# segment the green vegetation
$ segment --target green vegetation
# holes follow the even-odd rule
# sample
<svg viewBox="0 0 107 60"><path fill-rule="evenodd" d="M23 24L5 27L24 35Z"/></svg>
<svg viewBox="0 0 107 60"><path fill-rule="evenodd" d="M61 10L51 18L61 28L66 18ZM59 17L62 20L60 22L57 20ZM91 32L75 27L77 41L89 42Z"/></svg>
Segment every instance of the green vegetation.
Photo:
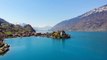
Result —
<svg viewBox="0 0 107 60"><path fill-rule="evenodd" d="M7 35L12 35L13 33L9 31L7 32L3 32Z"/></svg>

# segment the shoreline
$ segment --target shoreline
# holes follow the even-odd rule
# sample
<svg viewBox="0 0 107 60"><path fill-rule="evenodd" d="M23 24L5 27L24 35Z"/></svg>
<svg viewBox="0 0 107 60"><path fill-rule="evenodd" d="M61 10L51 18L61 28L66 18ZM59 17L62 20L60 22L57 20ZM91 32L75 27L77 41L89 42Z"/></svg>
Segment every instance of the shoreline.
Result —
<svg viewBox="0 0 107 60"><path fill-rule="evenodd" d="M6 44L4 41L4 39L8 38L12 38L23 37L28 37L32 36L39 37L37 36L42 37L44 37L56 39L66 39L71 38L70 35L66 34L65 31L56 31L58 32L47 33L49 32L45 33L41 33L31 32L24 32L20 33L8 34L10 35L6 34L2 33L4 32L0 33L0 55L7 52L9 49L10 45Z"/></svg>

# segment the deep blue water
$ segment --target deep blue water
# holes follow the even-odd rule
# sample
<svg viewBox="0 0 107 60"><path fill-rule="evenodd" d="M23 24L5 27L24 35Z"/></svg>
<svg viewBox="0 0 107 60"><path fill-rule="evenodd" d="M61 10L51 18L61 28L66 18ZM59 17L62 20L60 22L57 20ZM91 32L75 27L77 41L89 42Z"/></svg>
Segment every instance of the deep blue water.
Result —
<svg viewBox="0 0 107 60"><path fill-rule="evenodd" d="M6 43L7 43L11 46L10 49L5 55L1 56L0 55L0 60L107 60L107 32L72 32L68 34L71 34L72 38L71 39L63 40L57 40L49 38L35 37L29 37L19 38L15 38L5 39Z"/></svg>

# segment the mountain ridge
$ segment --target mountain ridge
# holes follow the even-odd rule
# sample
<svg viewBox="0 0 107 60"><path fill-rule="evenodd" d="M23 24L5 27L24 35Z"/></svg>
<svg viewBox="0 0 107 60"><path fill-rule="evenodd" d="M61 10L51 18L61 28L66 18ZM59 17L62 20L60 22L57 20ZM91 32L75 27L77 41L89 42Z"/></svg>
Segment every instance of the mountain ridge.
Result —
<svg viewBox="0 0 107 60"><path fill-rule="evenodd" d="M12 24L1 18L0 19L0 31L11 32L24 32L22 31L31 32L35 32L35 31L31 25L29 24L23 25L23 26L18 24L14 25L16 24Z"/></svg>
<svg viewBox="0 0 107 60"><path fill-rule="evenodd" d="M4 19L0 18L0 24L3 23L10 23L4 20Z"/></svg>
<svg viewBox="0 0 107 60"><path fill-rule="evenodd" d="M55 31L59 30L72 31L107 31L107 27L106 29L107 25L107 17L106 19L107 15L107 5L105 5L98 8L94 8L96 9L91 10L88 12L86 12L86 13L71 19L63 21L54 26L51 30Z"/></svg>

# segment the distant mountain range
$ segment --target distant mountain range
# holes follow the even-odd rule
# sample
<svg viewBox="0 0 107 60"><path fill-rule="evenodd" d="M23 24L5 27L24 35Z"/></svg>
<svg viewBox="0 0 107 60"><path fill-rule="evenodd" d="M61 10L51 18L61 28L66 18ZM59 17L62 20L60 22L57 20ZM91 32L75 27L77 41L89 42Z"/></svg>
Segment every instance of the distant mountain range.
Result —
<svg viewBox="0 0 107 60"><path fill-rule="evenodd" d="M49 30L53 27L49 26L44 26L46 27L35 27L35 30Z"/></svg>
<svg viewBox="0 0 107 60"><path fill-rule="evenodd" d="M86 12L86 13L74 18L67 20L61 22L54 26L51 30L55 31L59 30L72 31L107 31L107 5L105 5L98 8L94 8L96 9L91 10L88 12Z"/></svg>

